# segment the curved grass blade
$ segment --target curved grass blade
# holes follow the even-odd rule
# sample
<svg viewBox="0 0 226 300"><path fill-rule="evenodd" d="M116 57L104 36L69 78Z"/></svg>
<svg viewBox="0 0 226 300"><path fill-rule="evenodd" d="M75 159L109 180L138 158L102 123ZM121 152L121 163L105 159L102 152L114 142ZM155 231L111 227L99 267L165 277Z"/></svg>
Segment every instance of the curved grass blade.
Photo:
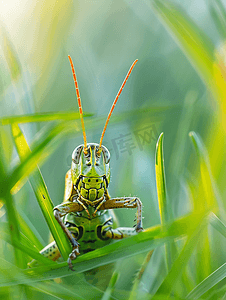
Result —
<svg viewBox="0 0 226 300"><path fill-rule="evenodd" d="M54 265L57 263L55 262L50 260L39 253L38 250L33 247L32 246L30 242L25 236L21 235L19 241L15 236L13 242L10 238L10 234L9 231L6 227L7 224L1 223L0 230L0 238L12 245L16 248L20 250L24 253L28 254L32 258L37 260L45 265Z"/></svg>
<svg viewBox="0 0 226 300"><path fill-rule="evenodd" d="M161 222L164 226L170 218L168 216L167 203L166 187L165 178L164 162L163 151L163 132L162 132L159 137L157 142L156 149L155 163L156 181L159 209Z"/></svg>
<svg viewBox="0 0 226 300"><path fill-rule="evenodd" d="M15 209L15 207L13 199L7 186L5 188L4 194L0 196L3 201L4 201L7 213L8 225L10 233L10 242L15 245L16 244L20 244L20 240L21 236L20 234L18 221ZM17 248L14 248L15 257L15 261L18 267L22 268L26 268L26 263L22 254ZM0 182L0 186L4 186L4 182Z"/></svg>
<svg viewBox="0 0 226 300"><path fill-rule="evenodd" d="M3 125L9 125L15 123L19 124L20 123L44 122L58 120L63 120L67 121L80 119L79 112L51 112L49 113L41 113L24 115L12 116L0 118L0 123ZM138 109L116 114L112 118L113 121L110 123L115 124L113 123L123 121L132 116L137 116L143 114L147 114L155 120L161 120L168 111L172 109L175 109L175 105L167 106L157 106L147 107L142 109ZM90 117L94 115L90 113L84 113L82 117ZM100 117L96 119L104 123L105 120L104 117Z"/></svg>
<svg viewBox="0 0 226 300"><path fill-rule="evenodd" d="M34 278L24 275L20 269L1 258L0 259L0 278L7 278L7 280L12 282L15 281L22 281L33 288L47 294L48 293L53 296L57 297L62 297L62 299L88 299L89 296L92 295L94 299L100 299L103 292L84 281L83 276L73 274L73 278L75 281L73 287L63 284L58 284L54 282L49 281L41 282L39 279L38 282L34 276ZM1 292L4 288L0 288Z"/></svg>
<svg viewBox="0 0 226 300"><path fill-rule="evenodd" d="M199 223L200 218L195 215L192 214L176 220L166 228L159 225L148 229L135 236L119 241L83 255L79 257L73 262L76 273L83 272L94 268L114 262L121 258L129 257L143 252L152 250L165 243L168 240L179 237L183 237L195 229ZM19 277L15 280L10 280L4 277L0 277L0 287L1 287L19 284L50 279L72 275L72 273L68 268L67 262L63 262L50 267L49 266L45 266L28 269L23 272L23 276Z"/></svg>
<svg viewBox="0 0 226 300"><path fill-rule="evenodd" d="M0 198L5 204L5 206L7 214L8 224L10 232L10 237L12 242L15 243L16 241L20 241L20 234L18 222L16 213L15 208L14 201L10 192L9 184L6 182L7 174L6 163L4 159L3 148L1 136L1 127L0 129ZM16 249L14 249L15 259L16 264L20 267L25 267L25 262L21 252Z"/></svg>
<svg viewBox="0 0 226 300"><path fill-rule="evenodd" d="M226 277L226 263L225 263L221 266L206 278L199 284L187 295L186 299L190 299L194 300L199 298L200 297L208 291L214 286Z"/></svg>
<svg viewBox="0 0 226 300"><path fill-rule="evenodd" d="M63 284L58 284L55 282L48 281L46 282L40 282L30 283L29 286L31 286L36 290L40 291L44 294L50 295L55 298L65 300L69 300L73 299L80 300L90 299L92 296L92 299L100 299L103 292L95 288L94 286L90 285L83 281L84 282L79 281L79 279L75 278L75 283L73 287ZM74 279L74 274L73 277Z"/></svg>
<svg viewBox="0 0 226 300"><path fill-rule="evenodd" d="M23 161L12 171L8 178L8 183L10 187L11 192L15 191L20 186L22 181L31 174L36 167L39 162L47 158L57 147L61 140L63 132L65 133L68 129L68 122L64 122L53 126L52 130L48 128L48 132L42 132L42 136L39 136L39 140L37 144L32 151L27 151L26 157L24 157ZM72 128L75 130L78 130L77 126Z"/></svg>
<svg viewBox="0 0 226 300"><path fill-rule="evenodd" d="M155 164L156 182L158 198L159 209L160 215L161 223L163 226L171 219L169 216L169 209L167 201L166 183L165 180L164 158L163 153L163 132L162 132L159 137L157 142L156 149ZM165 247L166 255L166 259L168 271L171 268L172 260L170 245L169 243L166 243Z"/></svg>
<svg viewBox="0 0 226 300"><path fill-rule="evenodd" d="M99 266L108 264L109 262L113 262L120 258L125 258L129 256L132 256L138 253L142 253L150 249L155 248L164 243L168 239L166 238L165 238L149 241L144 244L138 245L132 247L133 253L132 251L128 254L125 247L120 247L117 252L116 255L113 253L117 248L108 252L108 248L101 251L95 250L91 257L87 261L87 254L77 258L74 264L74 268L77 273L84 272L91 269L99 267ZM72 275L72 272L68 268L67 262L63 263L60 263L55 266L47 266L35 268L27 269L23 274L25 277L22 276L15 279L17 280L10 280L6 277L2 277L0 283L0 287L21 284L28 284L29 282L47 280Z"/></svg>
<svg viewBox="0 0 226 300"><path fill-rule="evenodd" d="M219 103L221 116L221 120L224 130L226 130L226 122L224 117L226 113L226 91L226 78L225 65L222 57L218 52L218 61L215 60L215 48L213 44L198 25L183 11L169 1L159 0L152 0L150 3L167 29L174 38L177 43L202 79L206 86ZM216 143L216 132L212 137L214 140L213 144ZM219 143L222 143L221 139L219 138Z"/></svg>
<svg viewBox="0 0 226 300"><path fill-rule="evenodd" d="M152 6L157 13L161 20L165 23L167 28L175 39L175 40L184 52L187 57L190 61L205 83L209 84L213 76L213 60L214 46L208 38L200 28L195 24L193 20L180 9L174 5L169 1L166 2L161 0L155 0L151 2Z"/></svg>
<svg viewBox="0 0 226 300"><path fill-rule="evenodd" d="M56 120L66 120L66 121L79 119L80 117L78 112L51 112L49 113L39 113L27 115L24 115L12 116L0 118L0 121L2 125L7 125L15 123L22 123L41 122L46 122ZM89 113L84 113L83 117L89 117L94 115Z"/></svg>
<svg viewBox="0 0 226 300"><path fill-rule="evenodd" d="M213 213L211 213L210 218L210 224L220 233L225 237L226 237L226 225Z"/></svg>
<svg viewBox="0 0 226 300"><path fill-rule="evenodd" d="M56 242L59 249L64 260L67 260L68 256L71 251L71 246L67 238L62 229L56 220L53 214L53 204L51 200L46 186L38 165L36 163L35 169L29 180L33 189L40 207L53 237ZM31 153L30 149L22 132L17 124L12 124L12 132L17 150L17 151L22 162L29 152L30 155Z"/></svg>
<svg viewBox="0 0 226 300"><path fill-rule="evenodd" d="M39 233L34 226L23 212L18 206L17 209L17 214L21 232L33 243L39 251L43 249L45 244L44 240L42 238Z"/></svg>

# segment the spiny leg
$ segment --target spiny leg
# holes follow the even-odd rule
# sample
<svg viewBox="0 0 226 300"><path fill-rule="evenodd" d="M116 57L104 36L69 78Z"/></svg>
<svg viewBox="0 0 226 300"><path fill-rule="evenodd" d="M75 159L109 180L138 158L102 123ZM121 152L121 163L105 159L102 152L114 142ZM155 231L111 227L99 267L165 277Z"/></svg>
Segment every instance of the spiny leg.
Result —
<svg viewBox="0 0 226 300"><path fill-rule="evenodd" d="M66 202L59 205L54 208L54 215L56 219L65 233L72 245L72 252L69 254L68 263L70 269L73 270L73 266L71 262L71 261L75 259L78 254L79 256L79 244L76 239L68 229L61 219L61 217L71 212L78 212L84 210L84 209L79 203L75 202L69 202L71 201L67 202Z"/></svg>
<svg viewBox="0 0 226 300"><path fill-rule="evenodd" d="M122 198L114 198L107 200L101 205L100 210L110 209L123 208L137 208L137 223L135 227L135 231L138 232L142 231L143 230L142 223L142 203L139 198L133 197L126 197Z"/></svg>
<svg viewBox="0 0 226 300"><path fill-rule="evenodd" d="M73 250L69 255L67 262L70 270L75 271L73 268L72 261L73 260L74 260L79 253L76 252L80 250L77 248L75 249L73 249ZM70 231L75 238L76 239L78 238L79 234L79 230L77 226L76 227L74 223L73 226L71 223L67 222L66 223L67 229L68 227ZM79 247L79 242L78 245Z"/></svg>

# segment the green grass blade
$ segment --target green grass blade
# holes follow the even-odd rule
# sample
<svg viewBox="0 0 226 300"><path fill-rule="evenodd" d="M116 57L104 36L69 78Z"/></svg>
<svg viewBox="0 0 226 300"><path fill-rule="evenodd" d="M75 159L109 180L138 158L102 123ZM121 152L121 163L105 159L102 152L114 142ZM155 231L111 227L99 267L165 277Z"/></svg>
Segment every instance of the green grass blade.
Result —
<svg viewBox="0 0 226 300"><path fill-rule="evenodd" d="M213 213L211 213L210 218L210 224L220 233L225 237L226 237L226 225Z"/></svg>
<svg viewBox="0 0 226 300"><path fill-rule="evenodd" d="M0 198L5 204L6 212L7 214L8 224L10 232L10 236L12 243L15 243L16 241L20 241L20 232L16 213L15 209L14 200L11 194L10 193L10 188L8 182L6 182L7 174L7 165L4 158L3 147L2 141L1 128L0 129ZM18 266L22 268L26 265L23 257L21 252L19 251L15 247L14 251L15 257L15 261Z"/></svg>
<svg viewBox="0 0 226 300"><path fill-rule="evenodd" d="M20 123L42 122L44 122L56 120L65 120L67 121L72 120L76 120L80 118L80 116L78 112L53 112L49 113L39 113L28 115L22 115L6 117L0 118L0 121L2 125L7 125L15 123L19 124ZM89 117L93 115L93 114L88 113L84 113L82 117Z"/></svg>
<svg viewBox="0 0 226 300"><path fill-rule="evenodd" d="M53 204L51 200L46 186L40 170L36 164L33 174L30 177L30 182L35 194L40 207L52 234L54 239L55 240L63 258L67 261L68 255L71 251L71 246L67 238L62 229L56 220L53 214ZM12 133L14 138L17 151L22 162L29 152L30 155L30 149L22 132L17 124L12 124Z"/></svg>
<svg viewBox="0 0 226 300"><path fill-rule="evenodd" d="M6 209L7 213L8 224L10 233L10 242L15 245L16 244L20 244L20 233L18 221L16 213L15 208L13 197L12 197L8 188L6 186L6 189L3 195L1 195L1 198L5 204ZM26 268L26 263L22 254L17 248L14 248L15 257L15 261L18 267L22 268ZM0 185L2 186L5 184L1 182L0 181Z"/></svg>
<svg viewBox="0 0 226 300"><path fill-rule="evenodd" d="M148 250L148 249L155 248L165 243L166 239L167 238L157 239L158 240L147 241L145 244L133 246L131 249L136 251L131 251L128 256L126 252L127 247L119 247L116 256L113 252L118 248L110 249L109 253L109 248L103 249L109 246L93 251L92 256L87 258L87 254L85 254L80 257L78 257L74 263L74 268L78 274L79 273L84 272L91 269L99 267L99 266L108 264L109 262L113 262L120 258L125 258L129 256L132 256L138 253L142 253ZM60 263L55 266L51 266L51 268L48 266L28 269L22 274L13 280L4 275L5 276L0 277L0 287L9 286L20 284L27 284L31 282L46 280L67 276L73 275L71 270L69 270L67 262L63 263ZM121 242L118 243L121 244Z"/></svg>
<svg viewBox="0 0 226 300"><path fill-rule="evenodd" d="M37 282L29 284L29 286L31 286L35 289L43 293L44 294L50 295L55 298L56 296L56 299L69 300L74 299L83 300L88 299L92 294L92 299L100 299L100 297L102 293L101 291L97 291L93 286L86 284L82 282L79 287L79 285L75 283L75 284L72 289L72 287L63 284L59 284L49 281L51 282Z"/></svg>
<svg viewBox="0 0 226 300"><path fill-rule="evenodd" d="M199 298L200 297L208 291L214 286L226 277L226 263L225 263L221 266L206 278L199 284L187 295L186 299L190 299L194 300Z"/></svg>
<svg viewBox="0 0 226 300"><path fill-rule="evenodd" d="M5 280L7 282L11 282L11 283L15 282L17 286L17 282L20 282L24 284L28 283L33 281L32 278L23 273L23 271L19 268L12 264L2 258L0 258L0 278L1 280Z"/></svg>
<svg viewBox="0 0 226 300"><path fill-rule="evenodd" d="M78 257L73 262L76 273L83 272L94 268L114 262L121 258L131 257L139 253L152 250L163 244L168 240L184 236L191 233L197 226L200 220L200 216L191 214L176 220L166 228L167 227L158 226L152 227L137 235L114 243L101 248ZM4 277L0 277L0 287L11 285L26 283L33 281L39 281L61 277L72 275L72 273L68 268L67 261L53 266L44 266L25 270L23 273L25 277L19 276L17 280L11 280Z"/></svg>
<svg viewBox="0 0 226 300"><path fill-rule="evenodd" d="M19 207L17 207L17 214L21 232L33 243L39 251L42 250L45 243L43 239L40 235L39 233L27 217Z"/></svg>
<svg viewBox="0 0 226 300"><path fill-rule="evenodd" d="M33 172L39 162L43 162L57 147L60 142L62 137L62 133L68 130L68 122L64 122L54 126L51 129L47 128L48 130L42 132L32 151L28 151L22 162L13 170L9 176L8 180L10 187L12 193L18 190L18 186L21 187L21 183ZM74 128L78 130L77 126L74 123L75 127ZM70 129L71 131L71 126Z"/></svg>
<svg viewBox="0 0 226 300"><path fill-rule="evenodd" d="M151 3L154 9L158 14L159 18L163 21L167 28L175 39L175 40L184 52L187 57L190 61L205 83L209 84L213 76L213 60L214 46L201 29L195 24L193 20L180 9L174 5L170 1L154 0Z"/></svg>
<svg viewBox="0 0 226 300"><path fill-rule="evenodd" d="M171 219L169 216L169 209L167 201L166 183L165 176L164 162L163 149L163 133L161 133L158 139L156 147L155 165L156 181L159 209L161 222L163 226ZM165 247L166 255L166 259L168 271L171 268L172 260L170 245L169 243L166 243Z"/></svg>
<svg viewBox="0 0 226 300"><path fill-rule="evenodd" d="M161 222L164 226L166 224L169 218L168 219L167 200L166 190L165 175L164 165L163 148L163 133L161 133L158 139L156 147L155 167L156 177L156 182L158 198L159 209Z"/></svg>
<svg viewBox="0 0 226 300"><path fill-rule="evenodd" d="M219 103L221 110L221 121L225 131L226 129L226 124L224 116L226 112L226 101L224 101L226 94L226 84L223 58L219 55L218 62L215 58L215 49L213 44L203 31L186 13L169 1L159 0L153 0L151 1L152 6L165 26L169 31L197 72L207 87Z"/></svg>
<svg viewBox="0 0 226 300"><path fill-rule="evenodd" d="M38 250L33 247L25 236L21 235L19 240L14 236L13 242L10 238L10 234L5 225L8 225L6 224L1 224L0 229L0 238L14 246L15 248L20 250L24 253L28 254L32 258L37 260L45 265L54 265L57 263L53 261L52 261L40 254L39 254Z"/></svg>
<svg viewBox="0 0 226 300"><path fill-rule="evenodd" d="M78 112L74 112L68 111L70 112L60 112L38 113L32 114L4 117L0 118L0 123L3 125L9 125L15 123L19 124L22 123L43 122L47 122L57 120L62 120L67 121L80 119L80 116ZM159 120L163 118L166 113L173 108L176 108L173 106L159 106L155 107L147 107L144 109L138 109L116 114L112 116L111 121L112 124L128 118L135 115L147 114L148 113L150 118L150 116L155 118L155 120ZM93 114L84 112L82 117L89 117L93 116ZM106 119L99 116L98 120L99 119L104 121Z"/></svg>
<svg viewBox="0 0 226 300"><path fill-rule="evenodd" d="M55 282L47 281L43 282L37 281L35 277L29 276L24 275L20 269L1 258L0 259L0 279L5 278L9 281L13 282L14 281L22 281L29 286L40 291L42 293L51 295L55 297L60 297L63 299L88 299L89 296L92 295L94 299L100 299L103 292L91 285L86 282L80 274L73 274L74 283L73 287L66 285L63 283L59 284ZM1 292L4 288L0 288Z"/></svg>

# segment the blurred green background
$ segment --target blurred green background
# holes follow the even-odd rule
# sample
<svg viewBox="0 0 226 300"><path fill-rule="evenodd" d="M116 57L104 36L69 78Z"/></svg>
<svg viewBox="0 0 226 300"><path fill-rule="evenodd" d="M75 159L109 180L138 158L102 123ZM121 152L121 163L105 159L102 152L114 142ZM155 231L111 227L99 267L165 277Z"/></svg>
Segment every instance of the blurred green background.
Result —
<svg viewBox="0 0 226 300"><path fill-rule="evenodd" d="M133 60L138 61L119 99L106 132L103 143L111 152L111 181L109 189L111 197L138 196L143 203L144 229L159 224L160 220L155 177L155 152L158 136L164 131L164 156L168 204L171 218L175 219L195 210L202 210L204 193L198 158L188 134L193 131L199 134L208 152L214 185L217 190L218 203L209 195L213 211L225 222L225 175L226 171L225 146L226 126L225 71L226 6L224 1L215 0L173 1L76 1L49 0L33 1L9 1L0 3L1 56L0 63L0 117L52 112L77 112L78 108L72 75L67 55L71 56L75 66L84 112L94 114L85 121L88 142L98 142L111 105ZM54 148L38 163L54 205L60 204L63 199L65 174L70 167L71 154L76 146L83 143L80 121L76 121L76 127L63 134ZM201 238L190 265L189 281L186 289L179 285L174 295L183 298L200 282L225 262L225 238L210 227L208 234ZM14 196L16 209L22 211L37 231L46 246L49 241L49 230L28 181ZM135 276L145 257L144 253L125 259L118 264L117 271L120 275L111 299L127 299ZM143 279L143 290L152 294L157 290L166 273L163 246L152 257L147 273L149 277ZM2 147L6 168L10 173L19 161L11 136L10 126L1 126L2 136ZM29 145L38 140L42 132L47 132L53 122L34 122L20 125ZM135 210L117 210L120 226L132 226ZM225 292L223 280L214 291L210 291L203 299L221 299ZM27 299L56 299L53 295L44 295L44 289L37 293L30 287ZM10 262L9 246L3 242L0 252L3 257ZM6 220L4 206L1 211L2 221ZM102 292L94 297L102 299ZM222 295L215 294L221 287ZM3 296L9 298L7 289Z"/></svg>

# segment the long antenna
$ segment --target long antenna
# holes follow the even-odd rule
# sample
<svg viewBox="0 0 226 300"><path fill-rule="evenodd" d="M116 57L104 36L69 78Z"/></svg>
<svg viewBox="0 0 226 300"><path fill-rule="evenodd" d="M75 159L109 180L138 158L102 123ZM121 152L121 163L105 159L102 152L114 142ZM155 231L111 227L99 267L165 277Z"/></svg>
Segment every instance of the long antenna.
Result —
<svg viewBox="0 0 226 300"><path fill-rule="evenodd" d="M138 60L139 59L136 59L131 66L123 82L122 86L121 86L117 95L113 103L107 118L102 134L100 139L99 148L99 152L101 152L101 147L104 135L108 124L112 113L116 104L121 93L134 67Z"/></svg>
<svg viewBox="0 0 226 300"><path fill-rule="evenodd" d="M78 85L78 84L76 76L74 67L73 62L69 54L68 56L70 63L72 71L74 81L75 85L76 92L77 98L79 109L80 116L82 127L83 136L84 142L84 153L87 154L87 141L86 137L84 121L83 117L83 113L81 101Z"/></svg>

